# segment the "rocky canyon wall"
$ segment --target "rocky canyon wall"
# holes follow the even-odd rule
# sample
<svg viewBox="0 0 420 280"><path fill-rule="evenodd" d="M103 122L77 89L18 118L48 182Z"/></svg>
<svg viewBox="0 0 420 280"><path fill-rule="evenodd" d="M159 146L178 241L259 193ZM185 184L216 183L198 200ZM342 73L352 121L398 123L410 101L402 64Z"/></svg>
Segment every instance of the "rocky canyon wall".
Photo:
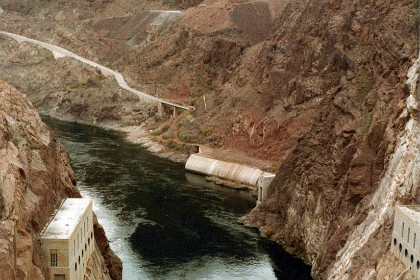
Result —
<svg viewBox="0 0 420 280"><path fill-rule="evenodd" d="M325 56L327 62L317 76L333 85L321 95L309 131L303 135L291 152L280 164L276 178L269 190L269 199L247 217L248 222L259 227L262 234L286 245L289 250L301 256L313 265L312 273L316 279L395 279L407 269L390 252L394 208L396 204L418 204L419 171L419 149L418 98L416 89L418 68L418 7L416 1L336 1L328 7L309 1L301 18L311 30L302 33L303 24L295 24L296 31L295 45L297 49L301 46L304 54L292 67L300 67L299 74L305 78L295 81L293 87L298 94L306 91L297 90L316 67L315 62L323 64L323 59L313 59L316 51L310 46L319 40L326 45L318 55ZM406 279L414 278L411 272L406 272ZM317 28L319 22L325 29ZM289 31L282 31L283 36ZM318 9L319 14L312 12Z"/></svg>
<svg viewBox="0 0 420 280"><path fill-rule="evenodd" d="M80 197L80 193L75 186L74 174L70 166L68 155L62 146L54 138L47 126L43 123L31 104L14 88L0 81L0 213L1 217L0 230L0 279L48 279L47 265L44 261L40 240L40 232L62 200L68 197ZM110 251L104 232L100 230L100 225L95 225L95 234L100 250L95 251L93 258L96 262L94 266L89 268L91 279L121 279L121 261Z"/></svg>
<svg viewBox="0 0 420 280"><path fill-rule="evenodd" d="M132 46L108 29L106 22L120 19L95 20L95 28L88 31L89 25L78 23L83 19L109 15L93 12L78 18L74 13L82 15L82 9L75 7L64 9L60 16L53 5L31 18L4 10L0 22L10 31L51 41L94 59L90 55L120 71L134 83L143 86L155 81L162 96L182 100L195 106L196 111L152 128L164 138L241 150L256 158L275 160L278 164L277 177L269 190L270 198L247 217L247 222L260 228L262 234L283 244L313 265L312 274L318 279L330 278L369 279L396 278L405 268L388 253L394 203L412 203L418 201L415 180L417 120L412 115L416 106L412 87L406 85L407 75L418 55L418 2L413 0L318 0L271 0L258 2L206 0L200 5L189 9L169 28L146 43ZM39 110L63 119L131 125L146 122L155 112L145 110L127 95L97 73L66 59L54 61L52 55L30 46L2 39L0 47L0 76L22 89ZM113 1L126 10L132 1ZM116 12L111 15L122 16Z"/></svg>
<svg viewBox="0 0 420 280"><path fill-rule="evenodd" d="M354 278L367 279L375 277L379 279L384 279L393 275L397 276L396 272L401 272L401 263L392 256L389 249L391 241L391 233L393 225L394 206L400 204L419 204L420 174L419 170L420 158L420 114L420 104L418 96L418 77L420 69L420 61L418 58L409 70L406 86L406 90L410 92L405 108L399 118L408 119L403 131L398 134L396 147L390 159L387 167L378 183L378 187L366 201L366 217L352 229L347 240L336 256L336 260L330 268L328 275L329 279L337 278L344 279L353 277Z"/></svg>

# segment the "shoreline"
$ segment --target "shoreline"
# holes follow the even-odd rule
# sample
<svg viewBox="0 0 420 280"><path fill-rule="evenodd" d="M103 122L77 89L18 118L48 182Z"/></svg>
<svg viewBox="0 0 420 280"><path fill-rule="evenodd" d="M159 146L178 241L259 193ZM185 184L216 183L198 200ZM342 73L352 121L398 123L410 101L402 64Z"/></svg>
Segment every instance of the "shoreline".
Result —
<svg viewBox="0 0 420 280"><path fill-rule="evenodd" d="M156 136L151 135L144 127L144 125L136 126L123 126L116 124L97 124L71 120L39 112L42 117L49 117L60 121L97 127L110 131L123 133L123 140L133 144L136 144L141 146L151 153L159 157L185 164L191 154L191 153L182 152L178 149L172 149L163 143L154 139ZM213 176L207 176L199 175L204 177L206 181L212 182L219 186L236 191L246 193L256 199L257 199L257 188L227 180ZM218 151L216 148L214 151Z"/></svg>
<svg viewBox="0 0 420 280"><path fill-rule="evenodd" d="M148 151L160 157L168 159L172 161L177 162L186 163L189 154L179 151L175 150L171 150L160 143L152 139L153 138L142 125L138 126L123 126L116 124L102 124L71 120L71 119L62 118L58 116L47 114L43 112L39 112L40 117L46 117L55 119L60 121L96 127L111 131L123 133L123 139L129 143L141 145L143 147Z"/></svg>
<svg viewBox="0 0 420 280"><path fill-rule="evenodd" d="M39 115L42 117L49 117L60 121L86 125L101 128L107 130L124 133L124 140L133 144L138 144L142 146L150 152L160 157L169 159L175 162L185 163L190 155L198 152L191 152L199 146L200 148L200 153L206 157L228 162L235 163L260 169L266 172L276 173L279 163L271 160L265 160L248 156L244 151L227 148L222 149L218 148L213 148L208 146L181 142L177 143L174 141L161 141L158 136L152 135L145 127L145 123L138 125L123 126L120 124L106 124L81 121L58 116L38 111Z"/></svg>

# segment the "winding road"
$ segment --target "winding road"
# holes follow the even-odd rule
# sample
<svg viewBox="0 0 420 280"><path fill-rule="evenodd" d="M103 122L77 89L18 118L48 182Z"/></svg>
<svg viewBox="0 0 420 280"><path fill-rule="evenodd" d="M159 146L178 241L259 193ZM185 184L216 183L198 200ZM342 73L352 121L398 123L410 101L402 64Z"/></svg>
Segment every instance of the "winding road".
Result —
<svg viewBox="0 0 420 280"><path fill-rule="evenodd" d="M162 104L185 110L194 110L194 107L175 103L170 101L152 96L144 92L135 89L129 86L126 82L123 76L118 72L92 61L78 55L68 50L58 46L40 41L16 34L2 31L0 31L0 35L11 37L15 40L20 43L24 42L28 42L39 46L52 52L55 59L58 59L64 57L70 57L75 59L85 64L87 64L100 70L103 75L107 77L114 76L120 87L134 94L138 97L145 102L151 103L155 103L158 105Z"/></svg>

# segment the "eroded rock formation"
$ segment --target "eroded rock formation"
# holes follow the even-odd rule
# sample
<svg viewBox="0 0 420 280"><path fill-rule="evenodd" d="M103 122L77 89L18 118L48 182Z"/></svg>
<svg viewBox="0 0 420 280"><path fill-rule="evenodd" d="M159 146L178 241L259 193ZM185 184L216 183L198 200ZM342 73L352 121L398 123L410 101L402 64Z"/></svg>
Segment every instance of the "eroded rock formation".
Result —
<svg viewBox="0 0 420 280"><path fill-rule="evenodd" d="M347 18L337 10L325 23L329 25L327 37L324 53L328 53L327 63L320 76L323 82L330 81L336 84L323 94L310 129L299 141L296 147L281 163L276 178L269 191L270 199L248 216L248 221L259 226L262 234L287 245L289 249L313 264L313 275L317 278L342 279L392 279L398 277L406 268L389 252L393 219L393 206L397 203L417 203L418 175L416 170L418 163L418 121L414 110L416 97L414 73L418 72L417 62L413 65L418 53L416 24L417 12L415 5L411 1L394 3L392 7L381 1L367 4L353 2L351 8L342 1L338 4L345 11L348 7L355 13ZM311 61L312 52L307 44L302 59ZM380 22L373 19L379 12L383 13ZM299 67L308 67L308 63L299 63ZM311 73L310 65L303 73ZM407 79L412 82L410 86L406 86ZM302 45L307 37L303 36ZM412 37L408 30L412 30Z"/></svg>

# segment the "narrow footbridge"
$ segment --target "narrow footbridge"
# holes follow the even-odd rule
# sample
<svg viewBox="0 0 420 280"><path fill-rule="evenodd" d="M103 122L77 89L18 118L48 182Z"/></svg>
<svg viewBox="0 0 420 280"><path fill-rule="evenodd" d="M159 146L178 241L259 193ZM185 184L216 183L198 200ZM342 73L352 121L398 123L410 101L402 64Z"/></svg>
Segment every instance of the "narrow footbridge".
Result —
<svg viewBox="0 0 420 280"><path fill-rule="evenodd" d="M159 110L161 111L162 105L166 105L175 109L177 108L185 110L192 110L196 109L192 106L187 106L163 99L152 96L144 92L135 89L129 86L126 82L123 76L118 72L92 61L78 55L68 50L55 45L54 45L30 38L12 33L0 31L0 35L11 37L15 40L20 43L24 42L28 42L39 46L52 52L55 59L66 57L70 57L75 59L83 63L99 69L102 74L107 77L114 76L120 87L138 96L140 100L149 103L154 103L158 105Z"/></svg>

